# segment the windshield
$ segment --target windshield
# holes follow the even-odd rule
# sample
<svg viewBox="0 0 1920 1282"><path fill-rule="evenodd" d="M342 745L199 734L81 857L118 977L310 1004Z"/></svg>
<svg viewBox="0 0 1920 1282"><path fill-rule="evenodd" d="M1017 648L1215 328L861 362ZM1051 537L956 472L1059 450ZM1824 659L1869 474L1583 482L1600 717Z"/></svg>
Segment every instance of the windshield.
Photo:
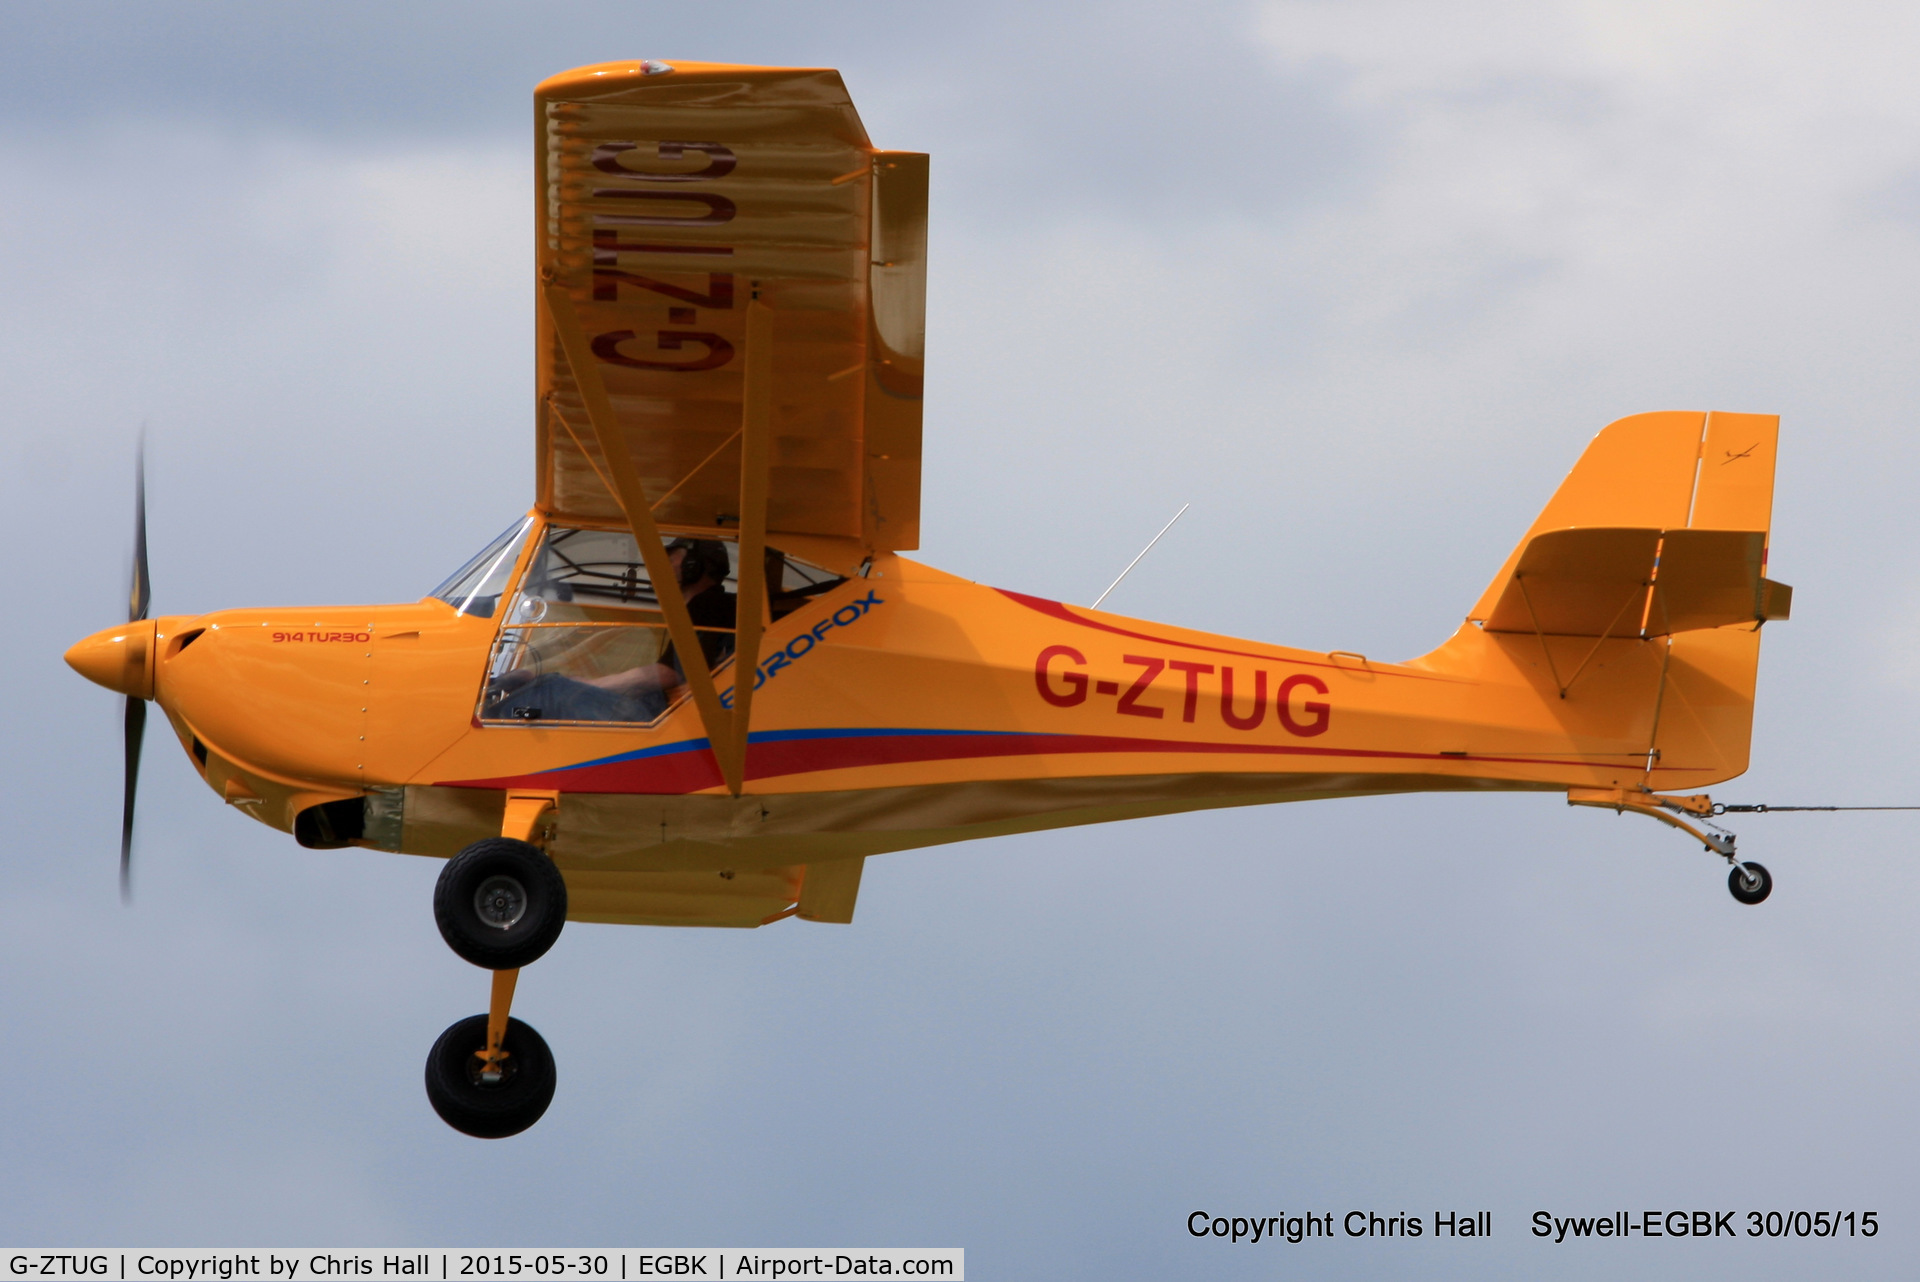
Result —
<svg viewBox="0 0 1920 1282"><path fill-rule="evenodd" d="M494 540L457 572L430 593L428 597L442 600L454 606L458 614L488 618L492 617L517 561L519 551L534 518L529 516L523 518Z"/></svg>

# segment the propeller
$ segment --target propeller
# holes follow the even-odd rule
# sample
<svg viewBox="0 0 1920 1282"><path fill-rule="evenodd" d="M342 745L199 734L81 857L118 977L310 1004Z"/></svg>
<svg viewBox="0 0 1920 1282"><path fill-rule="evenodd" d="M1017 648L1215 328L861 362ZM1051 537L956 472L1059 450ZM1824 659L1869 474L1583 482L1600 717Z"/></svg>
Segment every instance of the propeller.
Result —
<svg viewBox="0 0 1920 1282"><path fill-rule="evenodd" d="M122 902L130 902L130 862L138 775L147 713L146 700L130 694L126 699L124 718L124 790L119 875ZM129 623L147 619L151 597L146 534L144 467L145 434L143 430L136 452L136 490L133 562L129 604Z"/></svg>

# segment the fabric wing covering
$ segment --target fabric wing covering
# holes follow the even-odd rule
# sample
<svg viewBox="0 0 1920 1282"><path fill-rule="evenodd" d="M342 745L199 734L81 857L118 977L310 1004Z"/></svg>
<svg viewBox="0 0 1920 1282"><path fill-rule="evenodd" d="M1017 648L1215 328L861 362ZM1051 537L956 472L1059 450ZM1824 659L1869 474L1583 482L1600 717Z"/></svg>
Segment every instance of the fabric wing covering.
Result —
<svg viewBox="0 0 1920 1282"><path fill-rule="evenodd" d="M906 550L918 543L927 157L873 149L837 71L626 61L585 67L554 77L537 88L537 260L542 280L560 283L570 295L658 524L728 530L738 526L746 305L754 295L773 310L769 531L848 541L849 549ZM604 524L623 520L580 390L544 307L538 318L538 505L559 520Z"/></svg>

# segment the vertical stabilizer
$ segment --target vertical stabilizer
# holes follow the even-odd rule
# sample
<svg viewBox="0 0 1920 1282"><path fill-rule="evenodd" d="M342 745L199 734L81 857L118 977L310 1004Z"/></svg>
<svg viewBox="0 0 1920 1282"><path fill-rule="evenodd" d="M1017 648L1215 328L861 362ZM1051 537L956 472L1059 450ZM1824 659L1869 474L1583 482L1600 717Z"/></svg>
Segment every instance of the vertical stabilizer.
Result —
<svg viewBox="0 0 1920 1282"><path fill-rule="evenodd" d="M1506 561L1468 618L1485 622L1504 593L1525 546L1539 534L1576 527L1640 528L1658 530L1686 527L1691 509L1706 413L1669 411L1636 415L1616 421L1599 432Z"/></svg>
<svg viewBox="0 0 1920 1282"><path fill-rule="evenodd" d="M1477 602L1467 628L1529 665L1544 660L1562 717L1571 730L1635 738L1642 784L1652 787L1695 787L1737 776L1747 768L1761 620L1786 616L1789 589L1764 579L1777 446L1777 416L1663 411L1618 420L1597 435Z"/></svg>

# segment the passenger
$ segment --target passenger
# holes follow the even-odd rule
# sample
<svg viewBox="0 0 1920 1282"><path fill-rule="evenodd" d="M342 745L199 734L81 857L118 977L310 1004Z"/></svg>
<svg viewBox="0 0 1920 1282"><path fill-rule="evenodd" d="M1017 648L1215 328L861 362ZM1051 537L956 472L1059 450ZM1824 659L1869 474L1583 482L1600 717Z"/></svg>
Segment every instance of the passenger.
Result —
<svg viewBox="0 0 1920 1282"><path fill-rule="evenodd" d="M732 568L725 543L718 540L677 539L668 547L678 579L687 598L688 609L695 629L720 629L698 633L709 671L732 655L735 645L736 607L735 595L726 590L725 582ZM663 660L679 675L680 671L670 648Z"/></svg>
<svg viewBox="0 0 1920 1282"><path fill-rule="evenodd" d="M685 680L684 670L671 644L659 661L600 677L576 678L555 673L539 674L521 668L504 674L493 683L496 699L489 716L547 720L649 722L662 713ZM670 544L667 551L685 598L709 672L731 655L734 649L735 595L727 591L724 583L731 568L726 545L718 540L681 538Z"/></svg>

